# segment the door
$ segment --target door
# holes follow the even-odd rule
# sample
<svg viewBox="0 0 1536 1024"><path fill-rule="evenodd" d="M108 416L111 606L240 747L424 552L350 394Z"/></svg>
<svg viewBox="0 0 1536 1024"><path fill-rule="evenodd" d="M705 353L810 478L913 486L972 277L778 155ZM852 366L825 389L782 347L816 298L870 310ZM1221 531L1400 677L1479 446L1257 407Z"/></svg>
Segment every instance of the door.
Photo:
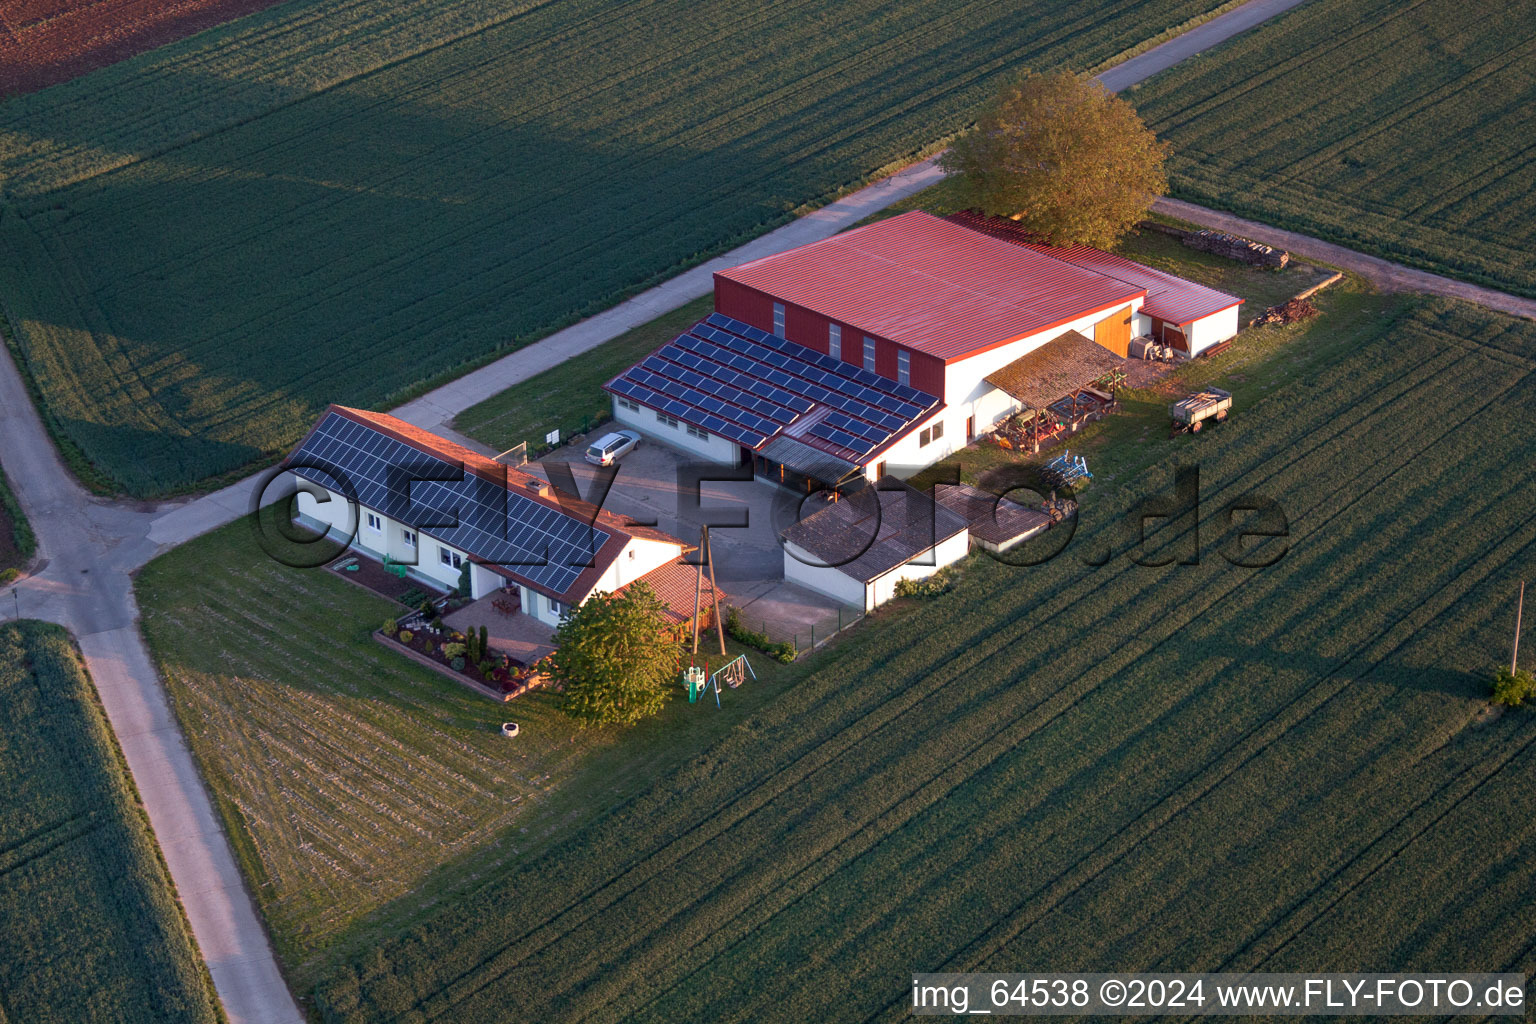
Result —
<svg viewBox="0 0 1536 1024"><path fill-rule="evenodd" d="M975 417L972 415L967 417L966 424L966 439L968 445L975 437Z"/></svg>
<svg viewBox="0 0 1536 1024"><path fill-rule="evenodd" d="M1190 350L1186 335L1176 326L1165 323L1163 333L1163 343L1176 350L1187 354Z"/></svg>
<svg viewBox="0 0 1536 1024"><path fill-rule="evenodd" d="M1128 357L1128 345L1131 335L1132 311L1131 306L1126 306L1098 322L1094 328L1094 341L1119 356Z"/></svg>

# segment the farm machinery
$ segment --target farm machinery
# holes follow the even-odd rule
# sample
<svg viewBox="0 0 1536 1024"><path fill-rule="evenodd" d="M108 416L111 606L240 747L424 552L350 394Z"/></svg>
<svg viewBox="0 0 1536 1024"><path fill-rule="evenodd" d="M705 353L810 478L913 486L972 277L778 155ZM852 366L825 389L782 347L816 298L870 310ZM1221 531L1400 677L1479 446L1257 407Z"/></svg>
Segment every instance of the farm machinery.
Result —
<svg viewBox="0 0 1536 1024"><path fill-rule="evenodd" d="M1170 437L1183 433L1198 433L1208 424L1219 424L1226 420L1232 404L1231 392L1211 387L1182 399L1171 406L1172 427Z"/></svg>
<svg viewBox="0 0 1536 1024"><path fill-rule="evenodd" d="M1047 482L1054 488L1067 489L1076 481L1093 478L1083 455L1073 456L1069 449L1048 461L1043 468L1043 474Z"/></svg>

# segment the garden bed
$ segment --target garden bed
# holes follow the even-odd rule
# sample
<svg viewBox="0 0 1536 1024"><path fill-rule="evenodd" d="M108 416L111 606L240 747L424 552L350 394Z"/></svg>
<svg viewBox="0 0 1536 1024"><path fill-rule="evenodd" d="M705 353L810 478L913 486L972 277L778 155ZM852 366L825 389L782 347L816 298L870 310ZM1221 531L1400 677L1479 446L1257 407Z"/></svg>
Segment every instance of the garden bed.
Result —
<svg viewBox="0 0 1536 1024"><path fill-rule="evenodd" d="M413 627L400 629L392 637L386 629L376 630L373 635L376 641L494 700L507 702L531 690L549 685L552 680L535 666L522 666L508 656L491 652L475 666L449 645L465 645L466 636L450 629L435 630L419 623ZM455 667L454 661L460 662L463 667ZM485 672L480 666L488 666Z"/></svg>
<svg viewBox="0 0 1536 1024"><path fill-rule="evenodd" d="M400 577L391 572L381 563L371 557L349 550L326 567L341 578L388 599L413 608L418 607L425 599L436 603L449 595L449 591L411 576Z"/></svg>

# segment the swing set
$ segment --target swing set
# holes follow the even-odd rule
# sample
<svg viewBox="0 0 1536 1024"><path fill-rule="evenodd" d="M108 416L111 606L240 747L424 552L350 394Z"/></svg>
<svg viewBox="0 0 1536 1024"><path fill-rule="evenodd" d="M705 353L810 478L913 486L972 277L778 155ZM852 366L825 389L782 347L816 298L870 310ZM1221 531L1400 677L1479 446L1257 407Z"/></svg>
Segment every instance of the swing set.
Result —
<svg viewBox="0 0 1536 1024"><path fill-rule="evenodd" d="M689 666L683 672L683 683L688 694L689 703L697 703L712 685L719 708L722 681L732 688L740 686L748 674L756 681L755 672L743 654L729 661L713 673L709 673L707 657L700 663L699 650L700 627L699 620L704 570L707 564L710 576L712 610L722 659L727 656L722 616L718 600L708 525L701 527L698 567L692 621L692 647Z"/></svg>

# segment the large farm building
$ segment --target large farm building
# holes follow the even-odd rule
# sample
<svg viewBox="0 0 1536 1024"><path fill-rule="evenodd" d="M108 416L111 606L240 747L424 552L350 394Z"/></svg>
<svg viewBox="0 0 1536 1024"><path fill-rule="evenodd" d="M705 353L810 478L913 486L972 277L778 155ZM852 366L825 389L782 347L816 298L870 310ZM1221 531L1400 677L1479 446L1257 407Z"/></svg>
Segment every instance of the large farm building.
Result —
<svg viewBox="0 0 1536 1024"><path fill-rule="evenodd" d="M911 212L716 273L713 314L609 383L616 421L685 451L722 464L753 464L759 476L800 489L889 475L904 477L946 456L1018 411L1043 413L1050 403L1080 393L1125 363L1133 337L1151 337L1190 357L1236 334L1240 299L1087 246L1060 248L1002 238L921 212Z"/></svg>

